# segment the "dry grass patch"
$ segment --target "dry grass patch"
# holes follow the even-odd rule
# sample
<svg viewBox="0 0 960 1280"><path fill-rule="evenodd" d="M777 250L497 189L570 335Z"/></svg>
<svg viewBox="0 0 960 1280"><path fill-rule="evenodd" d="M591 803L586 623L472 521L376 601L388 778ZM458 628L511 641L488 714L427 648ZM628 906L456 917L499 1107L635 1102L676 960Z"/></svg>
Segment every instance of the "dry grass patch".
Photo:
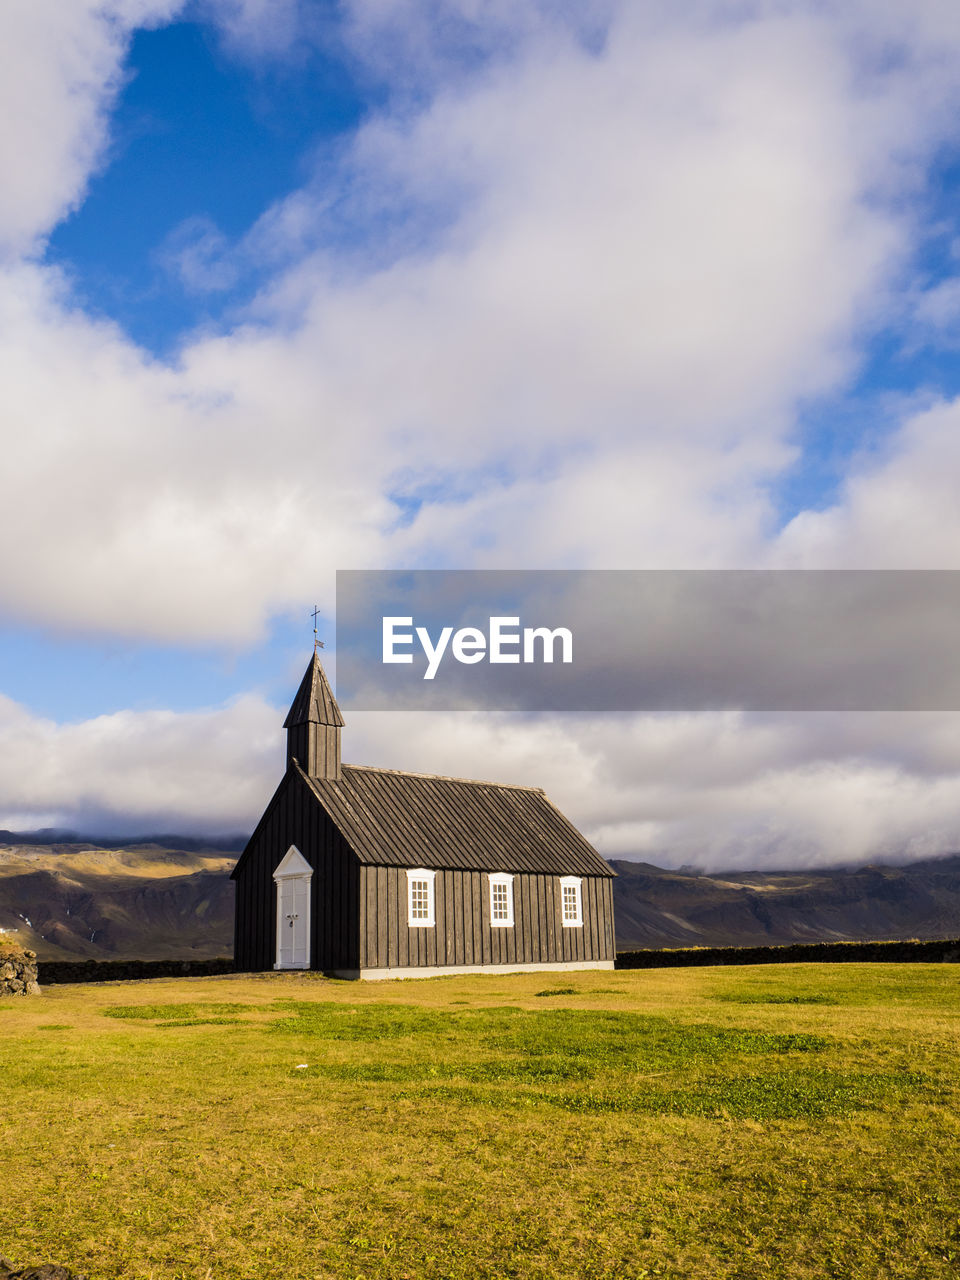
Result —
<svg viewBox="0 0 960 1280"><path fill-rule="evenodd" d="M955 1056L960 969L937 965L798 966L574 974L544 1000L543 975L481 976L359 986L292 974L61 987L7 1006L0 1043L3 1094L0 1178L26 1192L0 1204L0 1252L18 1261L56 1256L99 1280L271 1280L516 1277L705 1280L880 1280L945 1280L960 1272L960 1070Z"/></svg>

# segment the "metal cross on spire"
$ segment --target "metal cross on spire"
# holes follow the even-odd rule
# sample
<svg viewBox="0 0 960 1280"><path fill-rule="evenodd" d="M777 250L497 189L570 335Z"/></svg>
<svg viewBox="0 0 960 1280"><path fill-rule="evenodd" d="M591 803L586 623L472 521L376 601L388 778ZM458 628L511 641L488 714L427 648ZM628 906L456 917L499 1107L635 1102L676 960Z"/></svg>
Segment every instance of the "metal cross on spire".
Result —
<svg viewBox="0 0 960 1280"><path fill-rule="evenodd" d="M319 648L324 648L324 642L318 638L317 620L319 613L319 609L316 605L312 614L314 622L314 632L315 654Z"/></svg>

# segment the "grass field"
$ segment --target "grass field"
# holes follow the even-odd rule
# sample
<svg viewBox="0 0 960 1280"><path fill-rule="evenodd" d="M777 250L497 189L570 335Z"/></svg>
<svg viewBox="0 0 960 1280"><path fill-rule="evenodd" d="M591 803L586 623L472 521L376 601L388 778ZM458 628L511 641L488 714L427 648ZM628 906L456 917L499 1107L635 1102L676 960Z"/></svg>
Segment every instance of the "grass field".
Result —
<svg viewBox="0 0 960 1280"><path fill-rule="evenodd" d="M468 977L361 986L295 974L46 988L41 997L0 1001L0 1252L19 1264L55 1259L101 1280L312 1280L316 1278L671 1277L681 1280L781 1277L928 1280L960 1276L960 965L846 964Z"/></svg>

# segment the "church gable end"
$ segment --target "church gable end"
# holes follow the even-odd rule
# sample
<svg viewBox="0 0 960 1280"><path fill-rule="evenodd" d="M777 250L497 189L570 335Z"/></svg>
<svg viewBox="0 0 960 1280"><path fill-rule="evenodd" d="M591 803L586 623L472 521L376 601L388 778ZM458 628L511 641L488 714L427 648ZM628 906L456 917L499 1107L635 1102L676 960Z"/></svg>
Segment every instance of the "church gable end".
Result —
<svg viewBox="0 0 960 1280"><path fill-rule="evenodd" d="M248 971L272 970L276 960L277 887L274 875L292 845L314 873L311 882L311 927L310 966L324 971L359 965L359 863L346 842L296 770L289 770L232 873L236 883L235 959L238 967Z"/></svg>

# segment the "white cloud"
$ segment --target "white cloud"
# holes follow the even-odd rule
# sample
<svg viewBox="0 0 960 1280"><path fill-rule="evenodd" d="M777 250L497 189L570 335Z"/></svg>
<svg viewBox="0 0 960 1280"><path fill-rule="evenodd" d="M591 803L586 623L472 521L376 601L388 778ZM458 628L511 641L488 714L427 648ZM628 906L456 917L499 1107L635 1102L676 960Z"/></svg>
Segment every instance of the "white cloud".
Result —
<svg viewBox="0 0 960 1280"><path fill-rule="evenodd" d="M196 385L176 371L148 359L109 324L96 325L68 307L54 277L31 266L7 272L0 294L0 364L8 482L0 512L0 528L7 546L17 548L0 569L0 591L8 614L49 622L67 613L77 628L174 638L224 636L224 618L230 616L232 642L250 641L268 615L321 590L329 596L333 567L363 553L363 528L383 519L387 504L338 465L337 451L326 449L314 409L308 401L279 415L270 370L244 403L225 386ZM338 470L336 484L320 464L324 452ZM279 416L274 436L265 433ZM304 431L302 444L291 433Z"/></svg>
<svg viewBox="0 0 960 1280"><path fill-rule="evenodd" d="M350 715L345 733L345 759L418 770L448 774L540 785L607 857L632 856L675 867L689 862L709 868L796 867L931 856L960 849L960 717L953 715L818 715L746 718L736 713L650 716L571 717L524 721L505 716L372 715Z"/></svg>
<svg viewBox="0 0 960 1280"><path fill-rule="evenodd" d="M3 518L6 533L32 528L16 559L0 566L0 592L13 613L45 622L67 608L80 627L186 639L219 637L228 601L238 643L258 634L269 614L328 590L331 569L457 554L463 563L509 558L525 543L542 563L667 562L709 554L711 564L755 557L770 516L760 486L787 456L782 440L796 396L832 385L850 364L858 310L907 245L901 216L863 197L890 165L882 145L887 114L862 102L851 70L823 22L775 19L717 29L637 30L622 19L599 54L558 33L531 41L502 69L495 59L473 77L444 87L420 114L378 118L362 129L336 180L344 185L348 213L374 246L383 217L399 202L416 238L389 245L394 260L316 252L279 278L254 306L248 324L191 342L173 368L152 363L118 331L73 311L54 278L37 267L9 268L4 282L1 409L16 439ZM323 236L330 193L311 189L294 196L297 226ZM399 531L391 489L434 487L420 518ZM614 503L605 488L615 476L625 493ZM290 225L279 208L264 225ZM474 497L476 472L488 480Z"/></svg>
<svg viewBox="0 0 960 1280"><path fill-rule="evenodd" d="M800 515L777 541L765 487L792 456L787 442L799 398L841 388L854 373L865 336L899 311L920 218L914 203L930 157L955 129L960 18L954 5L900 3L610 6L591 7L353 4L343 37L371 75L393 75L394 98L313 181L269 212L240 248L277 272L250 310L220 332L195 335L169 366L149 358L118 329L79 312L63 279L26 256L79 199L108 142L109 115L131 26L175 14L175 2L59 5L40 0L12 8L5 43L0 159L5 180L0 209L0 406L6 461L0 596L9 617L170 640L223 639L225 616L239 645L260 634L269 615L329 594L333 568L412 563L579 565L955 564L959 546L955 404L912 416L881 458L857 464L835 509ZM700 728L677 721L464 728L430 719L390 762L482 774L493 758L517 780L542 781L609 852L682 851L682 859L732 860L739 849L784 859L874 856L917 839L945 849L957 840L953 730L934 731L942 777L880 732L845 751L805 730L704 719ZM247 702L203 718L126 715L58 729L5 705L3 776L10 810L236 822L258 814L267 778L268 708ZM218 18L234 46L275 55L302 31L303 8L222 0ZM181 262L201 284L236 264L203 238ZM200 775L186 765L223 724L238 739ZM418 517L401 525L392 491L424 498ZM369 735L371 755L393 751L393 722Z"/></svg>
<svg viewBox="0 0 960 1280"><path fill-rule="evenodd" d="M20 552L0 565L0 595L13 615L46 623L67 609L80 628L189 640L219 637L228 601L237 644L260 634L269 615L329 592L332 568L408 562L583 564L753 564L766 559L772 518L765 487L792 455L785 443L798 398L838 386L853 368L868 304L882 310L913 243L903 199L945 127L951 46L931 42L955 36L949 16L931 4L908 22L882 8L876 31L854 26L858 10L760 4L746 17L725 11L617 8L604 41L588 42L572 11L540 7L521 19L464 3L441 6L430 101L373 117L335 167L266 215L239 256L272 239L275 260L329 240L275 278L241 324L193 339L172 367L152 362L118 330L81 314L54 273L35 265L6 265L0 310L0 410L11 439L1 527ZM162 3L79 8L48 48L38 38L53 25L46 8L18 9L22 46L36 63L35 113L7 112L8 150L33 159L15 171L8 238L30 244L76 199L101 147L129 24L174 11ZM237 266L207 234L179 257L193 284L224 284ZM383 30L370 7L353 8L356 56L371 56ZM221 5L220 21L252 29L264 18L262 5ZM867 56L891 30L912 41L900 62ZM391 491L425 498L417 519L401 528ZM408 5L388 10L415 42L427 37ZM343 220L353 227L353 251L337 238ZM939 452L940 476L956 464ZM783 544L800 541L804 517Z"/></svg>
<svg viewBox="0 0 960 1280"><path fill-rule="evenodd" d="M920 333L925 337L932 331L941 343L946 339L952 347L957 345L957 333L960 320L960 280L954 277L941 281L918 296L912 318Z"/></svg>
<svg viewBox="0 0 960 1280"><path fill-rule="evenodd" d="M541 786L607 857L631 856L675 866L691 862L708 868L795 867L937 855L960 848L960 717L935 715L770 717L747 719L736 714L518 719L510 716L354 713L344 732L345 761ZM222 707L190 712L126 711L64 726L34 716L8 698L0 698L0 827L15 829L53 825L84 831L234 833L252 829L280 777L283 759L281 711L250 695Z"/></svg>
<svg viewBox="0 0 960 1280"><path fill-rule="evenodd" d="M960 569L960 512L956 503L960 478L960 401L952 400L912 415L886 442L879 456L858 460L846 478L839 502L824 511L805 511L796 516L784 530L773 551L778 561L793 567L885 567L923 569Z"/></svg>
<svg viewBox="0 0 960 1280"><path fill-rule="evenodd" d="M123 63L130 35L134 27L166 21L181 8L184 0L87 0L15 0L4 6L4 35L0 63L0 258L34 251L42 237L81 200L89 175L102 158L108 137L108 110L123 81Z"/></svg>
<svg viewBox="0 0 960 1280"><path fill-rule="evenodd" d="M194 216L183 221L168 235L156 255L162 266L179 280L187 293L200 293L217 292L229 288L237 282L239 265L231 254L229 242L212 220L204 216Z"/></svg>
<svg viewBox="0 0 960 1280"><path fill-rule="evenodd" d="M124 711L65 726L34 717L10 699L0 696L0 827L59 825L88 832L157 833L164 831L239 832L252 829L277 782L283 758L277 712L254 696L243 697L223 708L182 713L163 711Z"/></svg>
<svg viewBox="0 0 960 1280"><path fill-rule="evenodd" d="M218 26L228 46L233 52L256 59L289 54L294 43L311 35L319 38L334 25L332 17L321 19L312 0L200 0L200 11Z"/></svg>

